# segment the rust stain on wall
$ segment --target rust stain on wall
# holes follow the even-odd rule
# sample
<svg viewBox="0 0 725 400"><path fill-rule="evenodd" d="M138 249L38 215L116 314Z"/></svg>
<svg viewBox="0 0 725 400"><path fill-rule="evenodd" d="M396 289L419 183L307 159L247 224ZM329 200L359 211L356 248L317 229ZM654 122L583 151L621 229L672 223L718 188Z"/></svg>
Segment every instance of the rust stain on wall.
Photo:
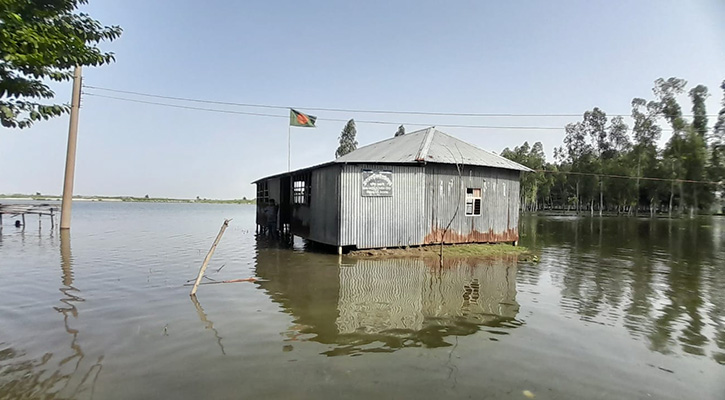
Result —
<svg viewBox="0 0 725 400"><path fill-rule="evenodd" d="M424 237L424 244L432 244L444 242L447 243L487 243L510 242L518 241L519 237L517 229L508 229L500 233L496 233L491 229L485 232L474 230L467 234L462 234L453 230L449 230L444 234L445 229L438 228L433 230Z"/></svg>

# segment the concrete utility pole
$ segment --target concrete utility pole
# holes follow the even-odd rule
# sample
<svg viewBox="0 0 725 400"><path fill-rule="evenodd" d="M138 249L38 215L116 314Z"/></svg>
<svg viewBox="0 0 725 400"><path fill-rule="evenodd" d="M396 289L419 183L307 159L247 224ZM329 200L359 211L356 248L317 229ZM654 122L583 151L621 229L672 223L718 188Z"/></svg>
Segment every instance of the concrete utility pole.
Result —
<svg viewBox="0 0 725 400"><path fill-rule="evenodd" d="M73 192L76 151L79 113L81 90L81 82L82 78L80 66L76 66L74 70L69 131L64 181L63 194L61 208L61 216L60 229L70 229L72 200Z"/></svg>

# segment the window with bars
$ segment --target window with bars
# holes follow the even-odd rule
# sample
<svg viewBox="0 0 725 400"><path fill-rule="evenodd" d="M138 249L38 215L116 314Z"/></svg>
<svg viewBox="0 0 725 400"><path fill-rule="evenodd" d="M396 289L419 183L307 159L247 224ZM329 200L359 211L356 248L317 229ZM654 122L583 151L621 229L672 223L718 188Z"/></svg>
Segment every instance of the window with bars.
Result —
<svg viewBox="0 0 725 400"><path fill-rule="evenodd" d="M479 188L467 188L466 192L465 203L465 216L481 216L481 200L482 202L481 189Z"/></svg>
<svg viewBox="0 0 725 400"><path fill-rule="evenodd" d="M306 181L293 181L293 200L295 204L305 204L306 196L305 194L306 190Z"/></svg>
<svg viewBox="0 0 725 400"><path fill-rule="evenodd" d="M293 183L292 187L293 203L296 204L310 204L311 198L311 173L301 173L293 176Z"/></svg>

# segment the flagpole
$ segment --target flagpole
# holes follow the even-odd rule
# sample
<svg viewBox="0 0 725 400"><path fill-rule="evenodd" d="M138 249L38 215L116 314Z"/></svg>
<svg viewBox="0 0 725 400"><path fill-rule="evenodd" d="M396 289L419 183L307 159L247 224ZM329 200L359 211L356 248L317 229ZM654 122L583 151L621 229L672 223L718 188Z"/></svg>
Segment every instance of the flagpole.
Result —
<svg viewBox="0 0 725 400"><path fill-rule="evenodd" d="M291 124L288 124L288 172L291 172Z"/></svg>

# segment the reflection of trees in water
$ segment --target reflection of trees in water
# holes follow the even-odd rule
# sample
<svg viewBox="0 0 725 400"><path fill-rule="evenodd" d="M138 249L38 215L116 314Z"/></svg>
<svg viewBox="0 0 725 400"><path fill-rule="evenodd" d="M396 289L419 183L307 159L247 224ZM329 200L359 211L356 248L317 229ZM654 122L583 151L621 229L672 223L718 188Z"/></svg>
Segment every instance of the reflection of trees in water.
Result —
<svg viewBox="0 0 725 400"><path fill-rule="evenodd" d="M53 398L57 397L70 398L77 398L85 395L92 398L95 385L102 368L103 356L101 356L86 371L82 365L85 355L78 341L79 331L71 327L70 320L78 317L77 303L85 301L80 295L80 291L73 286L72 256L70 246L70 232L61 231L61 264L63 285L59 290L65 296L59 300L65 305L52 308L63 315L65 331L72 337L70 345L71 354L64 358L60 359L52 353L47 353L37 360L23 360L25 354L12 348L0 350L0 399L17 399Z"/></svg>
<svg viewBox="0 0 725 400"><path fill-rule="evenodd" d="M723 260L719 250L724 239L711 228L724 222L716 220L698 220L586 219L553 219L539 220L537 231L539 246L551 252L541 257L550 260L552 272L562 284L562 308L578 313L584 320L612 325L621 323L633 337L647 340L652 350L667 353L680 349L684 352L696 355L707 355L709 345L713 342L711 356L720 363L725 362L725 333L723 292L725 288L721 267Z"/></svg>
<svg viewBox="0 0 725 400"><path fill-rule="evenodd" d="M709 312L709 317L714 323L715 333L714 340L720 351L714 354L714 358L721 364L725 365L725 289L725 271L720 270L714 272L710 278L711 284L709 290L711 305Z"/></svg>
<svg viewBox="0 0 725 400"><path fill-rule="evenodd" d="M447 262L441 270L436 259L429 266L421 259L359 260L350 265L319 264L320 255L297 255L296 262L288 264L279 258L282 253L276 251L260 250L257 261L257 275L263 279L259 284L295 318L295 324L285 335L290 340L310 340L336 346L327 355L347 355L368 352L391 352L404 347L442 347L451 345L446 338L450 336L469 335L480 331L482 326L496 328L489 331L494 335L506 334L508 329L521 325L515 318L518 312L516 297L516 260L504 260L480 262Z"/></svg>

